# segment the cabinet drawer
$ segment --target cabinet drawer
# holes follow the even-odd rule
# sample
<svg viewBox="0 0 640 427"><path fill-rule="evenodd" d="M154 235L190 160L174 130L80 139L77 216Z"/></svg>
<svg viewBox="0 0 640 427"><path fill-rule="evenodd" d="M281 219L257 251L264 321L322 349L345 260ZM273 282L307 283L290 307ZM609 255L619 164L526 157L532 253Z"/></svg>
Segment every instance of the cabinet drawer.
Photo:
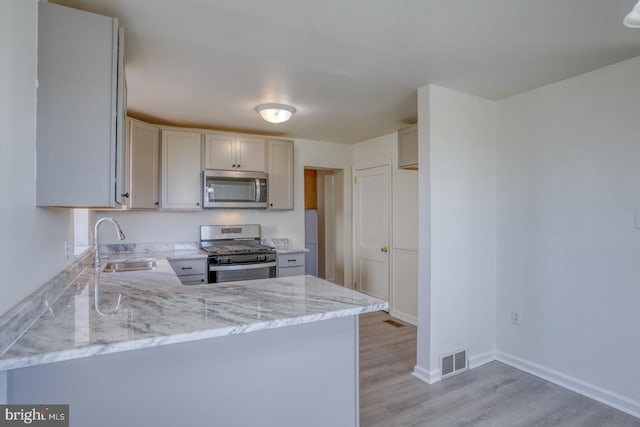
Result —
<svg viewBox="0 0 640 427"><path fill-rule="evenodd" d="M305 262L305 253L295 253L293 254L282 254L278 255L277 263L278 267L283 267L304 266Z"/></svg>
<svg viewBox="0 0 640 427"><path fill-rule="evenodd" d="M207 275L187 275L185 276L179 276L180 281L184 285L198 285L207 283Z"/></svg>
<svg viewBox="0 0 640 427"><path fill-rule="evenodd" d="M206 258L199 258L195 259L179 259L169 260L170 265L178 276L205 275L206 277L207 271L207 267Z"/></svg>
<svg viewBox="0 0 640 427"><path fill-rule="evenodd" d="M278 268L278 277L287 277L291 276L304 275L305 273L305 267L303 266L298 266L294 267L282 267Z"/></svg>

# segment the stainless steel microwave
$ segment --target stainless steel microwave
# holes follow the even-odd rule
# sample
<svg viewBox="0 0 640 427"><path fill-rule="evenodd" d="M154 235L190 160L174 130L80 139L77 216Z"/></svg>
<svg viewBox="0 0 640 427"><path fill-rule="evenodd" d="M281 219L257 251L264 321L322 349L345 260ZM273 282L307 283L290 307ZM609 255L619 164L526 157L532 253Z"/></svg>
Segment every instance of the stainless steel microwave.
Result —
<svg viewBox="0 0 640 427"><path fill-rule="evenodd" d="M254 172L217 170L205 170L203 173L203 182L204 192L203 194L204 208L267 208L268 176L266 173Z"/></svg>

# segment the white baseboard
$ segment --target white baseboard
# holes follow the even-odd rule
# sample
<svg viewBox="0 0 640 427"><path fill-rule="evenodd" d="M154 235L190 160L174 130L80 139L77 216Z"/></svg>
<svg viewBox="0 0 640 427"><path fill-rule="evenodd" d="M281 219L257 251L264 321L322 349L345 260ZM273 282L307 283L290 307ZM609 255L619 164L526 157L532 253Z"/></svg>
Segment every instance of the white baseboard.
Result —
<svg viewBox="0 0 640 427"><path fill-rule="evenodd" d="M414 368L412 375L421 380L430 384L438 382L442 380L442 375L440 369L429 371L420 366L416 365ZM492 361L496 360L496 352L487 352L469 358L469 370L483 365Z"/></svg>
<svg viewBox="0 0 640 427"><path fill-rule="evenodd" d="M493 352L488 352L469 357L469 369L473 369L496 360L496 355L495 351L491 351Z"/></svg>
<svg viewBox="0 0 640 427"><path fill-rule="evenodd" d="M612 392L590 384L537 364L516 357L502 352L496 352L496 360L541 378L615 408L627 413L635 417L640 418L640 402L636 402Z"/></svg>
<svg viewBox="0 0 640 427"><path fill-rule="evenodd" d="M396 318L402 321L410 324L414 326L417 326L417 318L415 317L393 309L390 309L389 313L391 316Z"/></svg>
<svg viewBox="0 0 640 427"><path fill-rule="evenodd" d="M420 366L416 365L413 370L412 375L421 380L429 384L433 384L440 381L442 379L441 375L441 371L439 369L434 371L429 371Z"/></svg>

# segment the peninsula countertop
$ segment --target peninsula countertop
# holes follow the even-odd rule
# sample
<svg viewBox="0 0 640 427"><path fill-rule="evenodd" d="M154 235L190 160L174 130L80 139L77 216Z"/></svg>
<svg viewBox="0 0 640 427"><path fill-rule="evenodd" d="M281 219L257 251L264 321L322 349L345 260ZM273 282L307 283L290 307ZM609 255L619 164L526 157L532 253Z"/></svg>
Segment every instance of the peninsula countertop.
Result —
<svg viewBox="0 0 640 427"><path fill-rule="evenodd" d="M186 286L182 285L170 266L166 256L156 256L157 270L109 273L99 272L90 266L85 268L68 288L0 358L0 371L104 354L270 329L388 309L388 303L312 276L302 276ZM122 254L112 254L112 258L123 258ZM180 257L172 253L169 257Z"/></svg>

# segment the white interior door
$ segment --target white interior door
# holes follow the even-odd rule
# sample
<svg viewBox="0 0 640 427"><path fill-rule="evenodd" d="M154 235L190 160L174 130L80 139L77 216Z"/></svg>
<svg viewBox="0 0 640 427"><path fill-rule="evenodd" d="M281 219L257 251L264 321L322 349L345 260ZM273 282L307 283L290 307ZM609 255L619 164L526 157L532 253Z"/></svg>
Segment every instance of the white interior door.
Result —
<svg viewBox="0 0 640 427"><path fill-rule="evenodd" d="M384 165L370 168L355 169L354 178L354 200L355 262L354 275L356 282L357 289L364 293L388 301L390 283L389 270L390 214L390 165Z"/></svg>

